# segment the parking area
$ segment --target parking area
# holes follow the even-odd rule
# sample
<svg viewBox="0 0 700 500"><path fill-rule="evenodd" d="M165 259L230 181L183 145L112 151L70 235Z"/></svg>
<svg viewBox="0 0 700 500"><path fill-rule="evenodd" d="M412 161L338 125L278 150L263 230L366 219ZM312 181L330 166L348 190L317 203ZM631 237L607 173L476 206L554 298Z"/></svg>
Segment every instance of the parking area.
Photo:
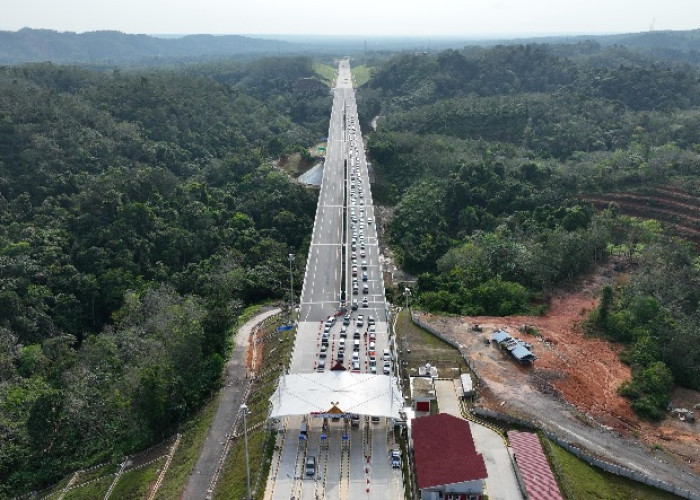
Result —
<svg viewBox="0 0 700 500"><path fill-rule="evenodd" d="M476 450L483 456L488 474L486 482L486 492L491 500L518 500L523 498L515 473L510 449L499 434L492 430L470 421L470 426ZM457 417L462 418L458 397L457 387L461 384L460 379L437 379L435 383L435 390L439 408L442 413L447 413Z"/></svg>

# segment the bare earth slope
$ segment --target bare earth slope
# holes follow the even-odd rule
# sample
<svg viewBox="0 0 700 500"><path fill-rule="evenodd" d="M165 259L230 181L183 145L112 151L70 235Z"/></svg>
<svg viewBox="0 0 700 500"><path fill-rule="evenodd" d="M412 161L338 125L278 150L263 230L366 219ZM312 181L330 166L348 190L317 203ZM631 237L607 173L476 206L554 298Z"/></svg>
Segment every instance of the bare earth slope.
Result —
<svg viewBox="0 0 700 500"><path fill-rule="evenodd" d="M611 204L616 205L622 214L641 218L658 220L673 231L692 242L700 250L700 197L685 190L671 185L649 188L642 191L632 191L594 195L586 195L582 198L598 208L606 208Z"/></svg>
<svg viewBox="0 0 700 500"><path fill-rule="evenodd" d="M700 491L700 424L688 424L670 418L657 424L640 421L633 413L628 402L617 394L618 385L630 378L629 368L619 361L618 354L622 347L603 340L585 337L580 327L588 312L597 305L598 294L604 284L620 278L610 263L588 279L580 282L572 290L553 299L548 313L541 317L520 316L506 317L444 317L422 314L421 318L463 346L486 386L478 403L487 408L538 422L544 427L599 457L694 492ZM538 358L533 367L521 367L498 348L485 342L498 327L534 344L534 350ZM687 407L700 402L700 393L677 389L673 395L674 405ZM544 338L518 332L519 328L526 324L535 327ZM473 332L473 324L482 326L482 332Z"/></svg>

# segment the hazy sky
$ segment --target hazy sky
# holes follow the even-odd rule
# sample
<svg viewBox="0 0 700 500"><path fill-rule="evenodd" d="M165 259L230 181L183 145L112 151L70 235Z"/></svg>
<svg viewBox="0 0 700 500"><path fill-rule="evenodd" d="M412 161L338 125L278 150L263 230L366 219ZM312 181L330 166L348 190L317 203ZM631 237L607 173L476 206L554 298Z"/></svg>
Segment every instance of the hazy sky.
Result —
<svg viewBox="0 0 700 500"><path fill-rule="evenodd" d="M448 36L605 33L636 32L649 30L653 23L655 30L700 28L700 0L355 0L347 2L328 0L36 0L2 0L4 7L0 16L0 29L13 31L26 27L79 32L110 29L128 33L171 34L209 33L214 34L303 34Z"/></svg>

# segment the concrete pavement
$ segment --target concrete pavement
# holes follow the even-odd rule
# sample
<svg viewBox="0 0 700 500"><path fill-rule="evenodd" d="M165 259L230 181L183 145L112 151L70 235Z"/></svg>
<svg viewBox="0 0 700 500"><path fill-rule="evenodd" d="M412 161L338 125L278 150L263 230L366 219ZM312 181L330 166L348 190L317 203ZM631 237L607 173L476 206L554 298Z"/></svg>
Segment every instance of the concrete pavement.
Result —
<svg viewBox="0 0 700 500"><path fill-rule="evenodd" d="M483 456L488 475L486 482L486 490L490 500L519 500L523 499L515 474L510 450L499 434L488 428L473 422L469 422L476 449ZM458 379L440 379L435 381L436 395L440 412L463 418L461 412L456 384L460 383Z"/></svg>

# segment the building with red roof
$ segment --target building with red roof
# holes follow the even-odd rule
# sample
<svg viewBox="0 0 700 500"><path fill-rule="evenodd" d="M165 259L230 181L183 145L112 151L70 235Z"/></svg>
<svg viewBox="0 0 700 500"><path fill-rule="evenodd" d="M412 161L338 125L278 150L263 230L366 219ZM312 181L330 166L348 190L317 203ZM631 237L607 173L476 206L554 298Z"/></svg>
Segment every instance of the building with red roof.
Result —
<svg viewBox="0 0 700 500"><path fill-rule="evenodd" d="M486 467L482 456L476 452L469 424L466 420L443 413L414 419L411 421L414 458L418 487L421 493L421 500L481 500L483 493L483 482L487 477Z"/></svg>
<svg viewBox="0 0 700 500"><path fill-rule="evenodd" d="M547 458L542 448L541 443L537 434L525 432L509 431L508 436L517 464L518 468L526 489L528 498L532 500L564 500Z"/></svg>

